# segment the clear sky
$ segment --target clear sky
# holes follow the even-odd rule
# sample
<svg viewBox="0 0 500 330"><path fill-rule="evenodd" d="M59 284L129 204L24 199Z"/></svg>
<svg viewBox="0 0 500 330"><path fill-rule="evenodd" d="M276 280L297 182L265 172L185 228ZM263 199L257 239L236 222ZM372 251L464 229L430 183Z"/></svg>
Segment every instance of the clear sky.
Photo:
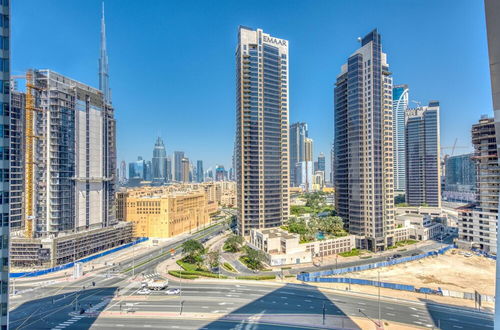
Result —
<svg viewBox="0 0 500 330"><path fill-rule="evenodd" d="M118 125L118 160L132 161L139 155L150 160L156 136L160 134L164 139L169 155L175 150L183 150L192 161L203 159L207 168L220 163L230 168L233 147L235 118L235 52L238 25L260 28L277 37L290 40L290 121L308 122L310 135L315 140L314 153L324 152L328 159L333 133L333 85L341 66L359 45L356 39L377 27L382 35L383 51L387 53L395 84L406 83L410 88L410 99L425 103L435 99L441 101L441 146L451 146L458 139L455 155L471 150L470 127L483 114L492 115L483 1L459 0L314 1L179 1L143 0L139 1L105 0L111 87ZM27 68L47 68L97 87L101 1L95 0L12 0L12 74L22 74Z"/></svg>

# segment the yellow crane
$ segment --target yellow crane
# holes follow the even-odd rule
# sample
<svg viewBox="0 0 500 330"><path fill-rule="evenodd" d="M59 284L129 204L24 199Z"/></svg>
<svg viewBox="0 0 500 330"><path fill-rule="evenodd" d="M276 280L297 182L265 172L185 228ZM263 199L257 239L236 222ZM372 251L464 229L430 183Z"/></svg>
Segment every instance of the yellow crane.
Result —
<svg viewBox="0 0 500 330"><path fill-rule="evenodd" d="M35 90L40 89L35 86L33 74L33 70L28 70L26 74L26 94L25 117L25 167L26 165L25 174L25 235L28 239L33 237L33 223L35 218L34 203L34 148L36 136L34 130L34 122L35 112L38 111L35 102Z"/></svg>

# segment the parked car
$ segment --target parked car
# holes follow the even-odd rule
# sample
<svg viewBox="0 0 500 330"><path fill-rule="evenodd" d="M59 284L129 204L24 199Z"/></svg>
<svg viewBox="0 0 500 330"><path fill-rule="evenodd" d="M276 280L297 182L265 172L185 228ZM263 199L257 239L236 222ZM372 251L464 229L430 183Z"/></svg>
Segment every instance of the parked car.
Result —
<svg viewBox="0 0 500 330"><path fill-rule="evenodd" d="M395 260L396 258L400 258L403 256L400 254L395 254L392 256Z"/></svg>
<svg viewBox="0 0 500 330"><path fill-rule="evenodd" d="M420 254L416 252L414 253L412 253L411 256L416 256Z"/></svg>
<svg viewBox="0 0 500 330"><path fill-rule="evenodd" d="M147 295L151 293L151 290L147 289L148 288L144 288L137 291L137 293L141 295Z"/></svg>
<svg viewBox="0 0 500 330"><path fill-rule="evenodd" d="M165 294L170 295L176 295L180 294L180 289L176 288L177 289L169 289L165 291Z"/></svg>

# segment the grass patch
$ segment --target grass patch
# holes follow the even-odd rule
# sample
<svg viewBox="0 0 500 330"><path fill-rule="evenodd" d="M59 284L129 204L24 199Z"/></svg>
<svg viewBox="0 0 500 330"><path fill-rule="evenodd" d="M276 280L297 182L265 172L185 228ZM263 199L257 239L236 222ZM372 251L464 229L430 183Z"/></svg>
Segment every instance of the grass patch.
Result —
<svg viewBox="0 0 500 330"><path fill-rule="evenodd" d="M168 271L169 275L171 275L179 278L186 279L195 279L199 278L199 276L195 275L184 274L182 271Z"/></svg>
<svg viewBox="0 0 500 330"><path fill-rule="evenodd" d="M268 280L275 279L276 277L276 275L257 275L253 276L237 276L236 279L247 280Z"/></svg>
<svg viewBox="0 0 500 330"><path fill-rule="evenodd" d="M286 275L285 278L290 278L294 277L295 279L296 275Z"/></svg>
<svg viewBox="0 0 500 330"><path fill-rule="evenodd" d="M339 253L340 256L344 257L359 256L361 254L361 250L355 248L350 251L346 251L346 252Z"/></svg>
<svg viewBox="0 0 500 330"><path fill-rule="evenodd" d="M175 272L178 274L183 276L182 278L189 278L184 276L195 276L195 278L197 278L201 276L203 277L218 278L224 279L227 278L226 276L222 275L216 274L206 271L193 271L181 270L177 271L172 271Z"/></svg>
<svg viewBox="0 0 500 330"><path fill-rule="evenodd" d="M226 262L225 261L222 265L225 270L226 268L226 270L231 272L236 273L237 271L230 263Z"/></svg>
<svg viewBox="0 0 500 330"><path fill-rule="evenodd" d="M360 259L368 259L373 257L370 255L366 256L360 256Z"/></svg>
<svg viewBox="0 0 500 330"><path fill-rule="evenodd" d="M287 270L292 269L292 267L282 267L281 270Z"/></svg>
<svg viewBox="0 0 500 330"><path fill-rule="evenodd" d="M188 263L184 261L180 260L177 260L176 263L186 271L200 271L195 264ZM201 271L203 271L202 269Z"/></svg>
<svg viewBox="0 0 500 330"><path fill-rule="evenodd" d="M248 260L249 259L245 256L240 256L239 259L239 261L249 269L254 270L263 270L262 267L261 267L257 269L256 269L249 265Z"/></svg>

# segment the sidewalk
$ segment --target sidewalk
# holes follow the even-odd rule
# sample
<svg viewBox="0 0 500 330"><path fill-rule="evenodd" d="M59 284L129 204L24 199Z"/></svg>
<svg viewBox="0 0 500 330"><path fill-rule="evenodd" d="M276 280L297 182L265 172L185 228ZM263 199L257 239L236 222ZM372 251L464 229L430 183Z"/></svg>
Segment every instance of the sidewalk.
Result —
<svg viewBox="0 0 500 330"><path fill-rule="evenodd" d="M218 321L234 321L239 322L244 321L251 324L260 324L290 326L309 328L324 329L378 329L372 321L357 317L340 316L326 315L324 322L321 314L234 314L230 313L226 314L222 313L182 313L182 316L178 313L164 312L134 312L128 313L125 311L105 311L100 313L99 317L108 318L124 318L167 319L192 319L207 320L207 323ZM420 327L413 327L393 322L384 321L383 329L394 330L399 329L403 330L412 329L417 329Z"/></svg>

